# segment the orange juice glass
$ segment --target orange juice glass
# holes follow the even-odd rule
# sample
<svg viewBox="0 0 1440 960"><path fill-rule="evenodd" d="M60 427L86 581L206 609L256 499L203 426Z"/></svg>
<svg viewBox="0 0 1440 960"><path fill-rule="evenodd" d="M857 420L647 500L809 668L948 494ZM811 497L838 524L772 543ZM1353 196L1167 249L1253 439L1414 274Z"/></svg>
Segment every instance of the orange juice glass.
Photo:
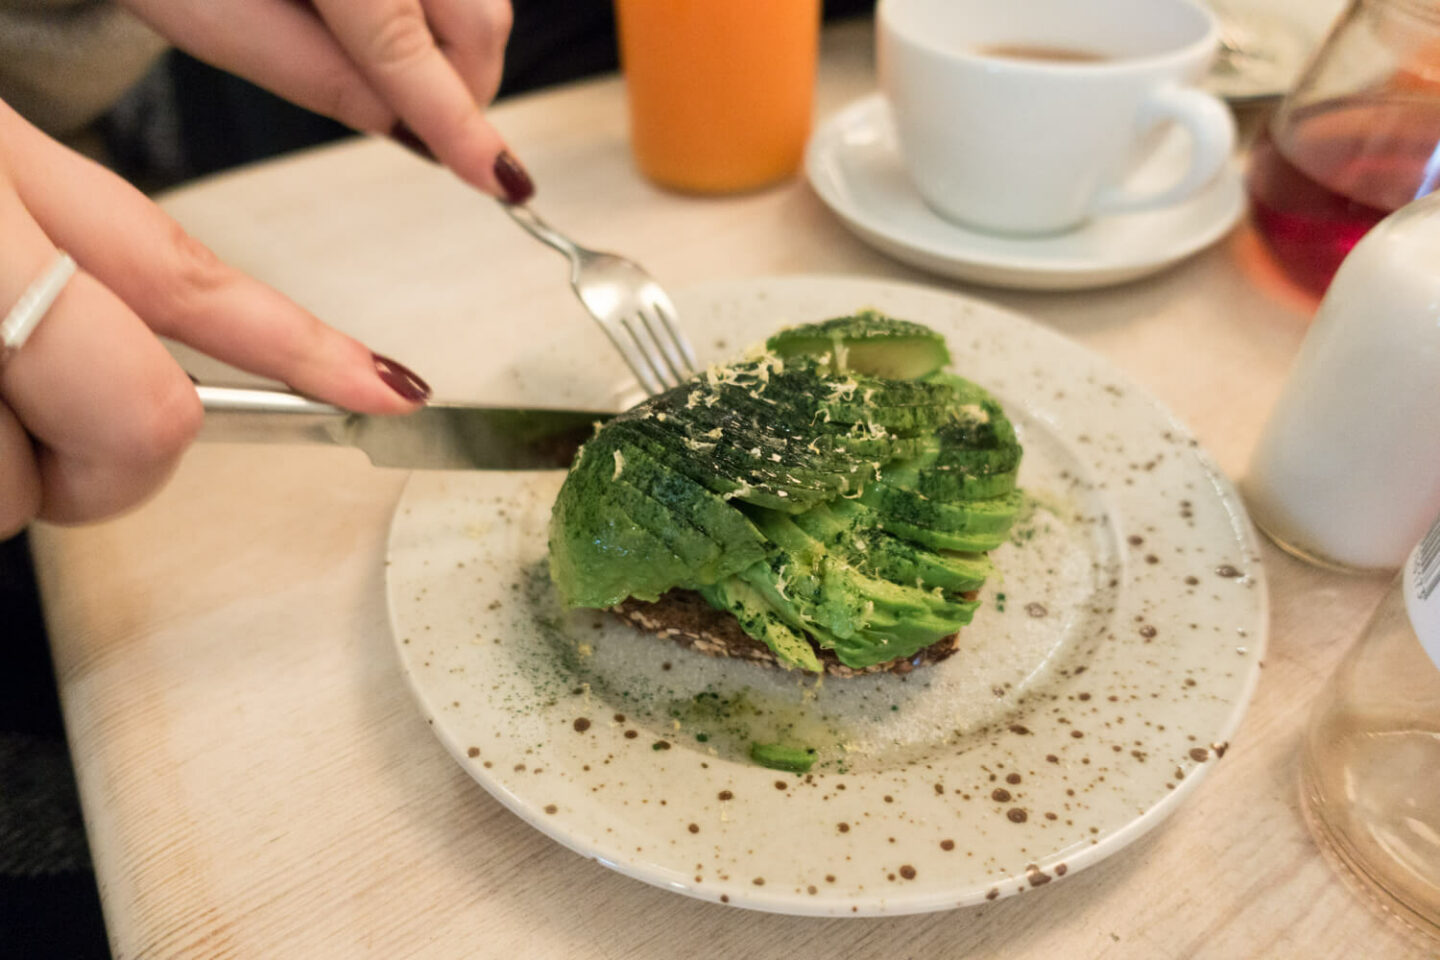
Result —
<svg viewBox="0 0 1440 960"><path fill-rule="evenodd" d="M810 128L822 0L616 0L621 60L628 90L632 144L637 163L645 176L662 185L687 192L720 193L754 189L790 176L798 167Z"/></svg>

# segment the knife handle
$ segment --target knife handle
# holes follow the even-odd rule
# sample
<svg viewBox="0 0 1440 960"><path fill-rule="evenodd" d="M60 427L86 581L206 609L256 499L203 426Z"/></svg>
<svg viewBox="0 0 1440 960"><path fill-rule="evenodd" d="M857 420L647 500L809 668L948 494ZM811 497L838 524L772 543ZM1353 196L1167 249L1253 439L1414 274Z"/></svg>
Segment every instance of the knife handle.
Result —
<svg viewBox="0 0 1440 960"><path fill-rule="evenodd" d="M197 385L196 390L205 411L204 424L198 439L213 442L296 443L342 445L349 411L283 390Z"/></svg>

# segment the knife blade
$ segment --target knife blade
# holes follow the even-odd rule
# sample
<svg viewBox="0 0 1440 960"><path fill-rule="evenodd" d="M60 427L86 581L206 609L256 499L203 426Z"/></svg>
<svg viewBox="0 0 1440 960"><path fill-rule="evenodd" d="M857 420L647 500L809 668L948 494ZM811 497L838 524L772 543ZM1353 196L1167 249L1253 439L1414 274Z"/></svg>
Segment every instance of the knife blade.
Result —
<svg viewBox="0 0 1440 960"><path fill-rule="evenodd" d="M199 440L213 442L303 443L354 447L364 452L375 466L414 469L534 470L568 468L579 447L593 434L596 425L615 415L608 412L539 408L518 408L432 403L409 415L379 416L355 413L286 391L201 385L196 388L206 414Z"/></svg>

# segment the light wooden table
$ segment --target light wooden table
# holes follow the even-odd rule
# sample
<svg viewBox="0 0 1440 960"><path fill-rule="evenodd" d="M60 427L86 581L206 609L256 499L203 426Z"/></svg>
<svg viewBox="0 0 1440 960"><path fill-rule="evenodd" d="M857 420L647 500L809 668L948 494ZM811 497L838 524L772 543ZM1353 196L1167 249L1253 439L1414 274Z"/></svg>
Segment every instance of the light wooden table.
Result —
<svg viewBox="0 0 1440 960"><path fill-rule="evenodd" d="M386 626L382 560L388 520L405 478L349 451L198 446L157 500L125 519L86 529L34 531L42 589L113 951L124 958L430 957L625 958L1092 958L1375 958L1425 955L1347 888L1312 846L1297 809L1297 741L1312 696L1378 600L1385 582L1320 573L1267 548L1274 626L1261 687L1234 747L1173 819L1129 849L1041 893L973 910L892 919L814 920L748 913L679 897L619 876L554 844L504 810L451 761L425 724L402 679ZM172 194L165 206L222 255L425 375L443 398L543 401L528 377L560 339L589 338L598 362L610 362L609 347L576 310L559 259L518 231L492 203L386 143L363 141L245 170ZM506 103L493 116L540 185L538 209L585 242L629 252L672 286L728 276L824 271L938 283L882 257L849 235L801 181L750 196L710 201L664 194L640 180L629 163L621 83L608 78ZM1171 272L1121 288L1069 295L972 291L1036 317L1115 361L1187 421L1229 474L1239 476L1306 326L1307 308L1281 295L1256 264L1254 240L1244 231ZM874 86L868 29L860 23L827 34L818 105L823 115Z"/></svg>

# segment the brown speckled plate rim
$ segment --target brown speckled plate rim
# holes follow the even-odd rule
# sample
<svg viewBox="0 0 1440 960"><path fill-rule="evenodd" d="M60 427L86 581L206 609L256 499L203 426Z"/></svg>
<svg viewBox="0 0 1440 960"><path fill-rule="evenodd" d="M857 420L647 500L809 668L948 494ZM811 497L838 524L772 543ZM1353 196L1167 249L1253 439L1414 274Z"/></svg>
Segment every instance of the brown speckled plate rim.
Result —
<svg viewBox="0 0 1440 960"><path fill-rule="evenodd" d="M412 474L400 496L387 533L386 560L387 617L401 670L431 729L458 764L508 810L567 849L633 879L694 898L763 912L820 917L863 917L910 915L979 905L1034 889L1026 870L995 878L982 889L977 887L923 892L868 893L839 900L819 899L781 888L754 887L737 878L692 883L689 870L674 869L626 854L605 838L583 836L567 829L564 818L549 815L481 768L467 753L469 747L435 719L427 691L407 661L408 653L402 646L390 571L392 547L416 479ZM1245 641L1251 652L1247 673L1212 743L1229 745L1239 729L1259 681L1269 640L1270 606L1266 574L1260 558L1258 538L1238 492L1204 448L1195 443L1188 452L1209 483L1209 491L1223 507L1231 533L1244 554L1244 575L1253 581L1254 624ZM1193 441L1193 433L1156 397L1104 357L1024 315L977 298L927 285L836 275L788 275L706 283L680 291L693 297L703 297L712 289L733 297L737 287L753 284L769 289L778 284L860 284L874 296L888 290L942 297L1008 317L1029 328L1030 336L1051 340L1062 351L1081 351L1098 369L1133 392L1183 439ZM1203 781L1212 763L1199 763L1149 807L1119 828L1104 833L1092 844L1041 860L1039 868L1046 871L1064 862L1064 880L1128 846L1164 821Z"/></svg>

